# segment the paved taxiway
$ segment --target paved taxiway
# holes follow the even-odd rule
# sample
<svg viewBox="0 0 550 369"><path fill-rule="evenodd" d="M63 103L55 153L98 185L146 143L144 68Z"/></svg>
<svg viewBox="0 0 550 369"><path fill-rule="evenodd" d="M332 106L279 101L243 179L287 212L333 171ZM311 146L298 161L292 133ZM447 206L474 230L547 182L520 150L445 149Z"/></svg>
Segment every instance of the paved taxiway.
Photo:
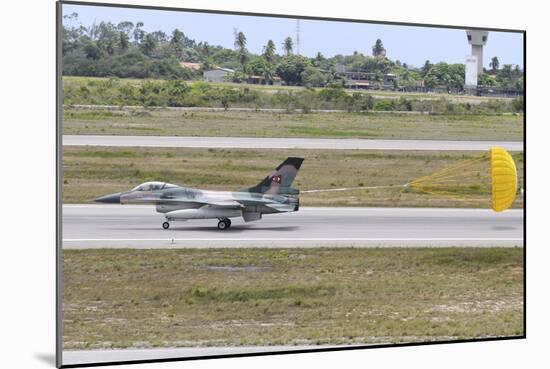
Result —
<svg viewBox="0 0 550 369"><path fill-rule="evenodd" d="M98 363L143 360L165 359L204 356L231 355L239 354L268 352L289 351L294 351L340 347L346 346L319 346L246 346L224 347L196 347L174 348L138 349L87 350L63 350L63 365L70 365L92 363Z"/></svg>
<svg viewBox="0 0 550 369"><path fill-rule="evenodd" d="M425 140L345 139L288 138L229 137L181 137L159 136L118 136L96 135L63 135L63 145L70 146L102 146L125 147L176 147L199 148L244 148L261 149L265 148L280 149L359 149L382 150L455 150L478 151L488 150L491 146L500 146L511 151L523 151L523 142L509 141L459 141Z"/></svg>
<svg viewBox="0 0 550 369"><path fill-rule="evenodd" d="M304 207L297 212L263 216L263 220L246 224L241 218L234 219L232 227L226 231L220 231L216 228L217 220L213 219L182 222L172 222L170 230L161 229L164 216L155 212L154 206L118 205L63 205L63 248L135 248L282 247L349 246L361 247L422 246L523 246L523 210L518 209L497 213L487 209L396 208L334 208Z"/></svg>

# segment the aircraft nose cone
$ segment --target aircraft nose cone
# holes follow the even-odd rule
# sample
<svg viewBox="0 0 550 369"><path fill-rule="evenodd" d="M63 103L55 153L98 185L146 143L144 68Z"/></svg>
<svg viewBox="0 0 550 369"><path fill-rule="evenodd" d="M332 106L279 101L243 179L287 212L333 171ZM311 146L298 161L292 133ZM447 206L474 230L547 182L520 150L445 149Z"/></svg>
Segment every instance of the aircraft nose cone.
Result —
<svg viewBox="0 0 550 369"><path fill-rule="evenodd" d="M120 202L120 197L121 193L119 192L120 193L115 193L99 197L94 200L96 202L104 203L108 203L115 204L113 203L119 204Z"/></svg>

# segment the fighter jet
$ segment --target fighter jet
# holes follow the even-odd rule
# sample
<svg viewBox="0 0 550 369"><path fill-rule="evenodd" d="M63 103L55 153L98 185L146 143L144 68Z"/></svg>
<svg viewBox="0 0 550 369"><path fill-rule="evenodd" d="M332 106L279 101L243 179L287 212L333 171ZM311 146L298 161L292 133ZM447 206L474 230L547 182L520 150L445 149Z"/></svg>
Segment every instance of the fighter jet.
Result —
<svg viewBox="0 0 550 369"><path fill-rule="evenodd" d="M217 228L221 230L228 230L231 225L231 218L242 217L247 222L261 220L263 214L271 214L287 212L294 212L299 210L299 190L291 186L301 166L304 159L296 157L289 157L272 172L255 186L235 192L203 190L161 182L146 182L126 192L121 192L103 196L95 199L96 202L105 203L136 204L149 204L156 205L156 211L165 215L165 220L162 224L163 229L168 229L172 221L185 221L193 219L218 219Z"/></svg>

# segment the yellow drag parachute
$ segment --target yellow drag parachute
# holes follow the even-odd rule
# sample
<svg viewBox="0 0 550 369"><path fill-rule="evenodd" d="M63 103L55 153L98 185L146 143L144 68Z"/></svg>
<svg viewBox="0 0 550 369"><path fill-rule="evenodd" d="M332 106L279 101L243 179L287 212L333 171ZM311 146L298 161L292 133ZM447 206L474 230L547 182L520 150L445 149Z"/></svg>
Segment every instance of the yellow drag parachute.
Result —
<svg viewBox="0 0 550 369"><path fill-rule="evenodd" d="M506 150L500 147L494 147L490 150L491 166L492 205L493 211L502 211L508 209L515 199L517 191L517 172L514 160Z"/></svg>
<svg viewBox="0 0 550 369"><path fill-rule="evenodd" d="M492 209L498 212L508 209L512 204L516 196L517 190L517 170L512 156L504 149L500 147L493 147L487 153L452 165L428 175L409 182L407 186L416 190L426 193L451 197L455 199L467 201L473 198L479 198L489 195Z"/></svg>

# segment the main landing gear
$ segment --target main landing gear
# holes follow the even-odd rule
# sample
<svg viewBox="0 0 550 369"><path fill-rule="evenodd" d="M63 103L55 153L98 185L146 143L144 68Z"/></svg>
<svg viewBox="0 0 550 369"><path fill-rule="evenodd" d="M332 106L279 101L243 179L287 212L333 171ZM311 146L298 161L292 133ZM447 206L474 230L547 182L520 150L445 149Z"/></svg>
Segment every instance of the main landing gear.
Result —
<svg viewBox="0 0 550 369"><path fill-rule="evenodd" d="M230 228L231 224L231 220L228 218L219 218L219 223L218 221L217 228L220 230L226 230ZM167 221L166 221L162 223L162 228L166 230L169 229L170 225L171 224Z"/></svg>
<svg viewBox="0 0 550 369"><path fill-rule="evenodd" d="M218 224L217 223L217 228L220 230L225 230L230 228L231 224L231 220L228 218L220 218Z"/></svg>

